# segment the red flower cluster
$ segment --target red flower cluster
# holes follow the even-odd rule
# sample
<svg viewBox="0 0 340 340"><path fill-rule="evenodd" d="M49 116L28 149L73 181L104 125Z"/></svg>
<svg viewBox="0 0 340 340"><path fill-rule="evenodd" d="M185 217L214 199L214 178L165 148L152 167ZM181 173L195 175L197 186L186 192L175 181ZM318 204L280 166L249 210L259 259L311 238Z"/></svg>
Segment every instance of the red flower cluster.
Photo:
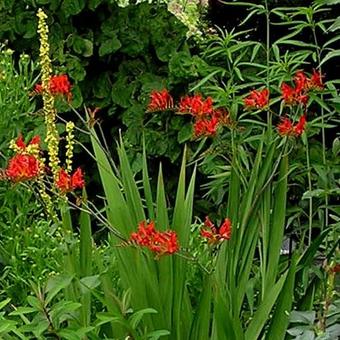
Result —
<svg viewBox="0 0 340 340"><path fill-rule="evenodd" d="M15 143L20 149L25 150L26 150L27 146L27 145L24 141L23 136L20 134ZM29 145L39 145L41 141L41 140L40 136L36 135L37 136L34 136L28 144Z"/></svg>
<svg viewBox="0 0 340 340"><path fill-rule="evenodd" d="M170 231L160 232L155 230L154 222L152 221L148 224L144 221L139 223L137 232L131 234L130 240L141 246L144 246L148 248L159 256L166 254L172 254L178 251L179 247L177 239L177 235L174 231Z"/></svg>
<svg viewBox="0 0 340 340"><path fill-rule="evenodd" d="M243 100L246 108L251 109L255 108L259 109L263 108L268 105L269 99L269 90L265 88L266 89L260 90L262 91L255 90L251 91L249 95Z"/></svg>
<svg viewBox="0 0 340 340"><path fill-rule="evenodd" d="M195 95L191 97L188 96L181 98L178 110L181 113L187 113L192 115L195 119L194 126L194 133L195 137L204 136L213 136L215 135L220 124L226 124L230 123L229 116L225 110L221 109L213 109L213 101L211 96L204 100L200 95Z"/></svg>
<svg viewBox="0 0 340 340"><path fill-rule="evenodd" d="M36 157L32 155L28 154L17 154L9 160L8 166L5 171L6 176L13 182L19 182L34 179L39 175L40 171L40 164Z"/></svg>
<svg viewBox="0 0 340 340"><path fill-rule="evenodd" d="M66 96L67 100L70 101L72 97L71 88L71 84L69 80L67 75L53 75L55 76L51 76L49 83L49 91L50 91L52 95L56 96L58 95L62 95ZM37 84L35 87L35 92L41 94L43 90L41 84Z"/></svg>
<svg viewBox="0 0 340 340"><path fill-rule="evenodd" d="M182 113L188 113L192 115L197 118L205 116L210 115L213 113L213 101L211 97L206 98L208 99L203 100L203 98L199 95L195 95L191 97L189 96L182 98L181 98L178 111Z"/></svg>
<svg viewBox="0 0 340 340"><path fill-rule="evenodd" d="M206 217L206 219L204 223L204 227L201 228L200 232L201 236L208 239L208 243L211 244L215 244L221 241L222 240L229 240L231 237L231 233L232 227L231 222L227 217L224 221L220 227L218 228L213 224L209 218L210 217Z"/></svg>
<svg viewBox="0 0 340 340"><path fill-rule="evenodd" d="M173 99L172 97L166 89L161 90L163 91L152 91L150 95L150 101L147 108L147 111L151 112L158 111L163 111L171 109L175 108L174 107Z"/></svg>
<svg viewBox="0 0 340 340"><path fill-rule="evenodd" d="M294 79L295 87L292 87L285 83L282 83L281 88L282 93L282 97L284 101L287 105L291 105L300 104L306 105L308 98L308 91L312 89L323 89L324 86L322 82L322 76L320 72L313 70L313 73L310 79L301 71L298 71L295 75Z"/></svg>
<svg viewBox="0 0 340 340"><path fill-rule="evenodd" d="M85 183L82 171L80 168L76 168L78 169L71 175L68 174L64 169L60 169L56 183L55 183L57 188L64 193L66 193L72 191L76 189L81 189L84 187Z"/></svg>
<svg viewBox="0 0 340 340"><path fill-rule="evenodd" d="M216 133L219 123L219 121L216 116L213 116L209 119L203 118L201 119L197 119L194 124L194 133L196 137L203 136L214 136Z"/></svg>
<svg viewBox="0 0 340 340"><path fill-rule="evenodd" d="M288 118L283 118L280 124L277 126L278 132L281 136L299 136L304 132L305 128L306 120L306 116L304 115L302 116L301 116L297 124L293 126L293 122Z"/></svg>

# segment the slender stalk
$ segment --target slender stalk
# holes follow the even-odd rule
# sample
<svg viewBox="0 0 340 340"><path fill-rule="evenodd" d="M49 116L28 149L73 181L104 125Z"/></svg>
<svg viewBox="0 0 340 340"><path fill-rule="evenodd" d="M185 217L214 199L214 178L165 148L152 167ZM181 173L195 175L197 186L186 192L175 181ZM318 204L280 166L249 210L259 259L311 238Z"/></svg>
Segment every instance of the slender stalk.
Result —
<svg viewBox="0 0 340 340"><path fill-rule="evenodd" d="M267 0L265 0L265 5L266 13L265 11L266 19L266 69L266 88L269 89L269 74L270 54L270 13ZM272 121L272 117L271 110L270 111L268 107L267 114L267 121L269 136L269 140L271 140Z"/></svg>
<svg viewBox="0 0 340 340"><path fill-rule="evenodd" d="M322 146L322 156L323 164L326 168L327 167L326 158L326 139L325 135L324 118L324 110L322 106L321 109L321 118ZM321 49L318 43L318 41L316 33L316 29L315 20L313 19L311 24L311 28L316 49L317 58L319 66L319 70L320 74L322 74L322 70L320 65L321 63ZM327 227L329 222L328 217L328 204L329 200L327 192L325 195L325 226ZM321 100L323 100L323 96L321 93ZM321 225L321 232L323 229L323 225Z"/></svg>
<svg viewBox="0 0 340 340"><path fill-rule="evenodd" d="M311 170L309 152L309 147L308 138L306 138L306 152L307 168L308 188L308 189L311 193L312 189ZM309 212L308 216L309 222L309 226L308 231L309 229L308 236L308 245L310 245L312 240L312 231L313 211L313 200L311 196L309 199Z"/></svg>

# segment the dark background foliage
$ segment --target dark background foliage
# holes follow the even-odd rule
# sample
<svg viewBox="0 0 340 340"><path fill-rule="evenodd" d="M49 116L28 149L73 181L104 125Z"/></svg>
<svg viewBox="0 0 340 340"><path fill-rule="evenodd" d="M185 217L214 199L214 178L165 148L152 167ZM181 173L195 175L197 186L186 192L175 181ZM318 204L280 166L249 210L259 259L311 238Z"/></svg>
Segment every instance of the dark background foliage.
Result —
<svg viewBox="0 0 340 340"><path fill-rule="evenodd" d="M197 45L186 39L186 27L169 12L164 5L154 5L142 4L121 9L113 0L35 0L24 0L20 1L2 0L0 4L0 40L5 42L20 55L21 52L30 53L37 61L39 44L37 33L36 9L43 6L49 18L51 53L56 73L68 73L73 84L73 98L72 105L82 111L82 105L101 108L97 115L111 151L115 148L115 142L121 129L135 171L140 170L142 158L142 140L144 136L149 159L151 163L151 177L155 178L159 160L163 163L164 173L169 192L174 193L183 144L189 142L189 150L194 151L198 143L191 143L192 131L190 118L166 113L145 113L150 91L168 88L176 99L187 93L190 85L210 74L213 66L208 65L198 52ZM249 40L265 42L266 22L263 17L255 15L243 27L237 27L249 12L249 8L242 6L228 6L216 0L211 0L205 20L207 27L221 26L229 31L235 27L244 30L249 29ZM84 151L77 147L77 165L81 165L86 171L89 191L97 194L96 167ZM269 6L311 5L309 0L291 1L275 1L268 1ZM288 33L288 27L272 25L271 36L274 41ZM210 205L205 198L196 205L197 212L209 213ZM219 164L211 160L206 168L200 169L206 177ZM65 105L61 107L64 111L63 116L67 120L76 118ZM86 145L88 142L85 135L79 135L80 141ZM336 73L326 70L327 77L334 77ZM302 36L301 39L308 41L310 37ZM253 3L263 3L263 1L253 1ZM213 198L212 205L217 202ZM157 157L157 162L152 161Z"/></svg>

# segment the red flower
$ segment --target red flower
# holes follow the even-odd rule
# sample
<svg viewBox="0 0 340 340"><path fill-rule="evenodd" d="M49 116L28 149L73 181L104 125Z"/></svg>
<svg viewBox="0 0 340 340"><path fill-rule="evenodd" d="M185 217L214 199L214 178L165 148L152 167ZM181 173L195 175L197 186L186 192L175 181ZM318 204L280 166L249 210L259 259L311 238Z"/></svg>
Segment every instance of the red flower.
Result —
<svg viewBox="0 0 340 340"><path fill-rule="evenodd" d="M215 226L207 216L206 219L204 223L204 227L201 228L200 232L201 236L208 239L208 243L211 244L216 244L223 240L229 240L231 237L231 233L232 227L231 222L227 217L219 228L216 228Z"/></svg>
<svg viewBox="0 0 340 340"><path fill-rule="evenodd" d="M85 183L83 176L82 170L79 168L71 175L69 175L64 169L60 169L56 183L55 183L57 188L64 193L66 193L72 191L76 189L81 189L84 187Z"/></svg>
<svg viewBox="0 0 340 340"><path fill-rule="evenodd" d="M141 221L138 226L138 231L131 234L130 240L141 246L144 246L148 248L159 256L166 254L172 254L178 251L179 247L177 239L177 234L173 231L168 231L162 232L156 231L154 226L154 222L152 221L147 225L145 221Z"/></svg>
<svg viewBox="0 0 340 340"><path fill-rule="evenodd" d="M172 96L169 93L166 89L161 90L163 91L152 91L150 95L150 102L146 110L150 112L155 111L163 111L171 109L174 107L173 100Z"/></svg>
<svg viewBox="0 0 340 340"><path fill-rule="evenodd" d="M278 132L281 136L299 136L304 132L306 121L306 116L304 115L302 116L301 116L298 123L294 126L292 122L289 118L283 118L280 124L277 126Z"/></svg>
<svg viewBox="0 0 340 340"><path fill-rule="evenodd" d="M62 95L66 96L68 101L70 101L72 97L71 88L71 84L69 80L67 75L55 75L51 77L49 81L49 91L50 91L52 95L56 96L58 95ZM41 94L43 90L42 86L41 84L37 84L36 86L35 84L35 92L39 94Z"/></svg>
<svg viewBox="0 0 340 340"><path fill-rule="evenodd" d="M246 107L247 108L251 109L252 108L262 108L268 105L269 99L269 90L265 88L266 89L260 90L262 91L255 90L251 91L249 95L243 100Z"/></svg>
<svg viewBox="0 0 340 340"><path fill-rule="evenodd" d="M25 150L27 146L24 141L23 136L20 134L15 143L20 149ZM29 145L39 145L41 141L40 136L36 135L37 136L34 136L28 144Z"/></svg>
<svg viewBox="0 0 340 340"><path fill-rule="evenodd" d="M292 134L293 132L293 125L290 119L286 118L283 118L280 124L277 126L278 132L281 136L287 136Z"/></svg>
<svg viewBox="0 0 340 340"><path fill-rule="evenodd" d="M179 112L184 113L188 113L192 115L197 117L201 117L207 115L211 115L213 112L213 101L211 97L206 98L208 99L203 100L203 99L200 95L196 95L191 97L187 96L183 98L181 98L179 106Z"/></svg>
<svg viewBox="0 0 340 340"><path fill-rule="evenodd" d="M313 73L307 84L307 87L310 89L323 89L324 87L323 81L322 80L323 76L320 72L313 69Z"/></svg>
<svg viewBox="0 0 340 340"><path fill-rule="evenodd" d="M303 71L297 71L294 78L295 86L295 92L298 96L299 95L304 91L306 90L307 82L308 80L306 76Z"/></svg>
<svg viewBox="0 0 340 340"><path fill-rule="evenodd" d="M198 137L203 135L206 136L213 136L216 134L219 123L218 117L214 116L210 119L197 119L194 125L194 133L195 137Z"/></svg>
<svg viewBox="0 0 340 340"><path fill-rule="evenodd" d="M39 174L40 170L40 165L38 160L32 155L17 154L9 160L9 163L7 168L5 171L7 177L14 182L19 182L29 180L36 178Z"/></svg>
<svg viewBox="0 0 340 340"><path fill-rule="evenodd" d="M295 125L293 131L294 129L294 133L296 136L300 136L304 131L306 122L306 116L304 115L302 115L299 120L299 122Z"/></svg>
<svg viewBox="0 0 340 340"><path fill-rule="evenodd" d="M293 104L295 100L295 92L294 88L290 87L288 84L284 83L282 83L281 88L283 100L284 100L286 104Z"/></svg>

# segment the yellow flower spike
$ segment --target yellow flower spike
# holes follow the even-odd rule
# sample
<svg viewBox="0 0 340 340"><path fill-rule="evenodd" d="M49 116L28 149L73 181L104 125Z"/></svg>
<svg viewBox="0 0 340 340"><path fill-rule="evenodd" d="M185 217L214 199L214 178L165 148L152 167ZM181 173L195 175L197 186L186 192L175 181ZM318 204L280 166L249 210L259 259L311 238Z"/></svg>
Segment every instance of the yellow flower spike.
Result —
<svg viewBox="0 0 340 340"><path fill-rule="evenodd" d="M37 15L39 20L38 23L38 29L40 44L40 57L42 88L43 110L45 119L46 131L46 136L45 141L47 145L49 160L49 164L55 181L56 180L60 166L59 153L59 136L56 125L56 112L54 104L54 96L50 93L49 84L52 71L52 67L51 60L49 56L50 48L48 40L48 26L46 22L47 16L42 9L39 9Z"/></svg>
<svg viewBox="0 0 340 340"><path fill-rule="evenodd" d="M75 127L74 123L70 121L71 122L67 122L66 127L67 136L66 137L66 171L67 173L71 173L72 169L73 155L74 136L73 132Z"/></svg>

